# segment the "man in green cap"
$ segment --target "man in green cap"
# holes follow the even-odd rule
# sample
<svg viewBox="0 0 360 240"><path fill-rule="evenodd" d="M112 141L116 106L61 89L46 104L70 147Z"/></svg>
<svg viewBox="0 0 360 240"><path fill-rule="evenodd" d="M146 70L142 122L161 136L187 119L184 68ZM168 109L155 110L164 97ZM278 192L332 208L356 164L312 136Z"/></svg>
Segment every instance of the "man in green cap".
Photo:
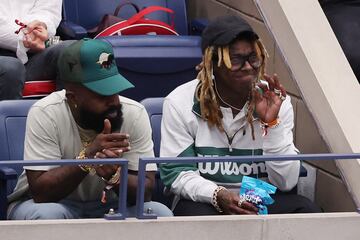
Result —
<svg viewBox="0 0 360 240"><path fill-rule="evenodd" d="M32 219L49 219L101 217L111 209L118 206L118 189L120 169L119 165L105 165L93 166L81 165L81 159L90 158L117 158L121 157L129 160L128 193L128 216L135 216L135 202L137 183L138 157L153 157L153 144L151 138L151 129L146 111L142 105L124 97L119 97L118 93L133 86L117 70L111 45L99 40L84 39L76 42L65 49L59 59L58 64L61 79L65 85L65 90L56 92L42 99L33 105L28 113L24 153L24 160L37 159L79 159L79 166L36 166L26 167L20 178L13 194L9 195L10 206L8 212L8 218L17 220ZM151 208L153 212L159 216L171 216L172 212L165 206L159 203L150 201L156 168L155 164L148 164L145 187L145 196L147 201L144 206L145 210Z"/></svg>

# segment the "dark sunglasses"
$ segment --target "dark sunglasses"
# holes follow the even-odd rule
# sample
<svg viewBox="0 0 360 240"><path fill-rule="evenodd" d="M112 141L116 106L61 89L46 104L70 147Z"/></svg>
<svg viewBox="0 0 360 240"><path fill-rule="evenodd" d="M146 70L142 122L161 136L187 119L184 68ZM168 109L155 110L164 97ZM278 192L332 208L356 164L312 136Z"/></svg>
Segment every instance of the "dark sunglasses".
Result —
<svg viewBox="0 0 360 240"><path fill-rule="evenodd" d="M261 67L263 63L263 61L262 59L258 57L256 53L253 52L248 55L230 55L230 59L232 66L232 71L236 71L242 69L244 66L247 61L253 69L257 69Z"/></svg>

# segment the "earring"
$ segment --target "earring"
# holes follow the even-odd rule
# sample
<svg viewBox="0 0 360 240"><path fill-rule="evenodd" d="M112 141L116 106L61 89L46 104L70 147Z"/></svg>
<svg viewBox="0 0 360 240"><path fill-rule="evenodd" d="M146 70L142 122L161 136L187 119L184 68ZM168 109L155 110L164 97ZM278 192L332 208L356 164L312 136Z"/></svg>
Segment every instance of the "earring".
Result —
<svg viewBox="0 0 360 240"><path fill-rule="evenodd" d="M76 109L77 108L77 104L74 104L74 108Z"/></svg>

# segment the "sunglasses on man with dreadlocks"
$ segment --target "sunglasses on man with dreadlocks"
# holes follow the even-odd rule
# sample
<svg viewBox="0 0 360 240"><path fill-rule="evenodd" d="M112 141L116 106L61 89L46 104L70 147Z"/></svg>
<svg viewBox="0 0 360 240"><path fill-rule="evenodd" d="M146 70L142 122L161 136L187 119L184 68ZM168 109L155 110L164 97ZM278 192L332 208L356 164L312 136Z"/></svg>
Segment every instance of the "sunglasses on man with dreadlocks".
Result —
<svg viewBox="0 0 360 240"><path fill-rule="evenodd" d="M234 116L240 112L246 104L246 110L247 122L251 125L252 138L255 139L253 123L255 114L260 120L263 131L263 136L267 134L268 128L275 127L280 123L278 115L282 102L286 97L286 92L284 88L280 83L277 75L270 76L265 73L266 59L268 55L264 46L257 34L253 32L248 24L242 26L238 26L230 30L224 31L220 37L214 36L211 32L203 34L203 59L197 68L200 71L197 77L200 81L197 91L197 97L200 102L202 117L208 121L209 125L218 127L222 132L224 129L222 123L222 114L219 110L221 105L232 109Z"/></svg>

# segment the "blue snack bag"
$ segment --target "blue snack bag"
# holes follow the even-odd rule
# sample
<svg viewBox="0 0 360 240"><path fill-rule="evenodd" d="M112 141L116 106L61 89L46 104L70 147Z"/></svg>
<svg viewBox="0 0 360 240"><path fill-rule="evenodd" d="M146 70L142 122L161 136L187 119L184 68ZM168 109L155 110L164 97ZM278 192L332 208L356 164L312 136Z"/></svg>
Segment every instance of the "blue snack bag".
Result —
<svg viewBox="0 0 360 240"><path fill-rule="evenodd" d="M244 199L248 202L253 203L259 210L258 214L268 214L267 208L266 205L271 205L274 201L269 194L273 194L275 193L277 188L274 186L262 180L246 176L244 176L242 180L240 191L240 197Z"/></svg>

